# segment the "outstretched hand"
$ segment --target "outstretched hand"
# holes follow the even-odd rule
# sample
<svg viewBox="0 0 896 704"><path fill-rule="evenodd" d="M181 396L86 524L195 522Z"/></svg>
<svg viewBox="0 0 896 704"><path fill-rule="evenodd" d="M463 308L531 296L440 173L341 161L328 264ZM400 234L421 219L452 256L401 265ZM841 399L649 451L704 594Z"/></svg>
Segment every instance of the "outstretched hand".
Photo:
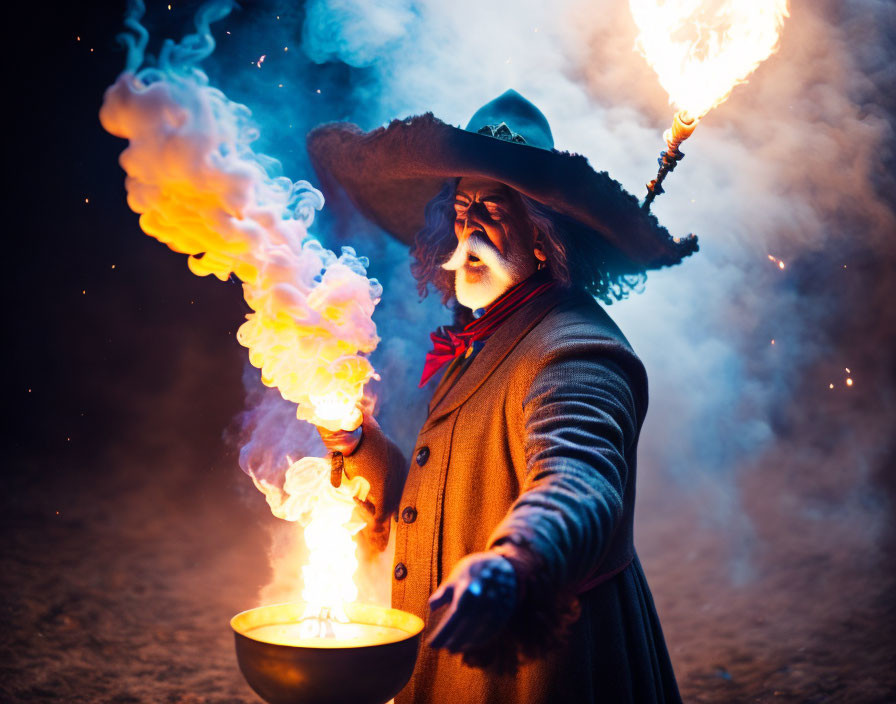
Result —
<svg viewBox="0 0 896 704"><path fill-rule="evenodd" d="M429 606L432 611L451 604L440 624L429 640L429 645L434 648L444 648L451 652L464 652L487 643L508 621L516 606L518 595L517 575L511 563L505 558L492 552L479 552L465 557L456 565L449 576L429 599Z"/></svg>

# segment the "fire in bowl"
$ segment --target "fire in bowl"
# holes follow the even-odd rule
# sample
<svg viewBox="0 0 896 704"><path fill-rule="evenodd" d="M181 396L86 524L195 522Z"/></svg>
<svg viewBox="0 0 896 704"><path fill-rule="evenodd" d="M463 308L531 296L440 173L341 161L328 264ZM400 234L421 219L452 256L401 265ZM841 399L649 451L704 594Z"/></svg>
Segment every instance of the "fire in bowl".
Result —
<svg viewBox="0 0 896 704"><path fill-rule="evenodd" d="M260 607L242 612L231 619L239 667L251 688L263 699L271 704L384 704L397 695L410 679L415 664L423 622L419 617L403 611L363 604L349 604L343 609L348 622L326 622L327 637L307 637L307 608L302 602Z"/></svg>

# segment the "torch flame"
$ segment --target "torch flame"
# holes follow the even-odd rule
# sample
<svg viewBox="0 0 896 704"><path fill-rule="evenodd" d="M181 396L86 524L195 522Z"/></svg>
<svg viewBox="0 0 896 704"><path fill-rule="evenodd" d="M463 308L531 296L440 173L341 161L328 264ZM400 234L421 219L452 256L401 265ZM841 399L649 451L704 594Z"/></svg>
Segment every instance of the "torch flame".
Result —
<svg viewBox="0 0 896 704"><path fill-rule="evenodd" d="M777 50L783 21L788 15L787 0L629 0L631 12L639 31L636 46L657 74L672 103L692 120L698 120L725 100L735 86L746 81L759 64Z"/></svg>

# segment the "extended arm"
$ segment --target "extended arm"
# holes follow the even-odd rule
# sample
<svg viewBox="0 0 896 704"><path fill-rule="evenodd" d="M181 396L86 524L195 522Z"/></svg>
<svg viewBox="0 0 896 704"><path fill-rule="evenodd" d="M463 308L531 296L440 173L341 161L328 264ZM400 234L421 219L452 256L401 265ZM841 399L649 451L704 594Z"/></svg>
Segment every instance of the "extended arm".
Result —
<svg viewBox="0 0 896 704"><path fill-rule="evenodd" d="M643 371L633 354L615 344L602 341L587 343L579 340L575 346L546 363L536 376L523 403L523 411L527 472L521 495L492 534L487 551L464 558L433 598L433 607L444 602L446 592L452 593L452 608L439 631L434 634L431 644L465 652L470 664L486 664L498 655L494 637L498 628L508 623L502 642L513 666L518 652L532 657L551 649L564 624L574 617L576 585L588 577L609 545L623 512L623 496L628 476L625 454L636 438L646 401L633 389L628 376L611 357L618 356L643 380ZM513 565L517 584L508 602L484 604L490 585L481 577L472 597L469 591L477 573L499 574L503 560ZM465 628L463 612L477 614L473 620L493 619L492 628ZM640 393L647 392L644 379Z"/></svg>
<svg viewBox="0 0 896 704"><path fill-rule="evenodd" d="M639 411L629 379L618 364L601 355L599 348L592 351L582 346L574 356L565 356L548 363L537 376L524 402L527 474L520 496L489 539L489 547L518 562L536 560L540 565L540 578L558 589L568 588L585 579L596 565L608 546L622 514L624 493L628 476L625 454L636 438L639 425Z"/></svg>

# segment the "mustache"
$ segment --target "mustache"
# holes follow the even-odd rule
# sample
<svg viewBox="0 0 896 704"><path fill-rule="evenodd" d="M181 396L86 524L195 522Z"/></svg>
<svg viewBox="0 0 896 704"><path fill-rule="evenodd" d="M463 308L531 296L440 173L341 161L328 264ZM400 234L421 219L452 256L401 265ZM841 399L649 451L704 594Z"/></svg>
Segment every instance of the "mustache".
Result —
<svg viewBox="0 0 896 704"><path fill-rule="evenodd" d="M465 242L459 244L448 260L440 266L447 271L456 271L463 267L468 260L468 256L472 254L480 259L487 268L491 269L506 268L508 263L498 249L484 236L475 231Z"/></svg>

